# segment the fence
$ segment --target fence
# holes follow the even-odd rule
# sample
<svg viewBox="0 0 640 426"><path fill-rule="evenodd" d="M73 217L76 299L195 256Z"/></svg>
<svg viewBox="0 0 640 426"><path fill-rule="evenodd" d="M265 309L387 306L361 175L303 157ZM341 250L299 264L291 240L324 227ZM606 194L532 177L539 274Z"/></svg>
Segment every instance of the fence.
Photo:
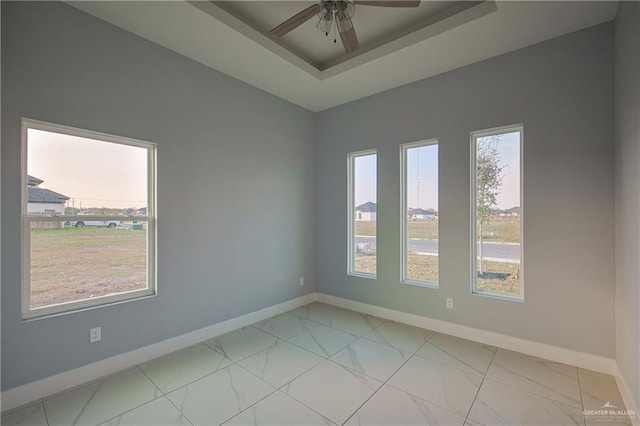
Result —
<svg viewBox="0 0 640 426"><path fill-rule="evenodd" d="M60 221L42 221L40 222L31 222L31 229L62 229L64 226L64 222Z"/></svg>

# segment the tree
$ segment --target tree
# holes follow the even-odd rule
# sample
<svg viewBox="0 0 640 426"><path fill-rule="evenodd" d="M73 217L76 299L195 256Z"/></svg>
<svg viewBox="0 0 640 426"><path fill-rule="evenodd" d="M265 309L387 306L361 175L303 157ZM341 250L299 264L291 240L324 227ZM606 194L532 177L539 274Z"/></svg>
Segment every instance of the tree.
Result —
<svg viewBox="0 0 640 426"><path fill-rule="evenodd" d="M477 139L476 150L476 215L479 247L478 248L478 253L480 260L478 272L483 274L483 234L484 226L490 219L492 212L497 205L497 197L500 191L503 176L502 172L505 166L500 166L500 159L497 147L502 135L492 135Z"/></svg>

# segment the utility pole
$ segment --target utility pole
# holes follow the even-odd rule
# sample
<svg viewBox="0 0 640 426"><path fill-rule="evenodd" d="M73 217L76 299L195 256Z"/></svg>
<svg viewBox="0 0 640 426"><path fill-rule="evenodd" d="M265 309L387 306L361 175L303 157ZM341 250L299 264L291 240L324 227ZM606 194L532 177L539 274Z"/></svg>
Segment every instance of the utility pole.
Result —
<svg viewBox="0 0 640 426"><path fill-rule="evenodd" d="M416 151L417 163L417 174L416 172L417 178L417 191L416 208L421 208L420 201L419 203L420 193L420 159L419 152L420 154L420 149L419 147Z"/></svg>

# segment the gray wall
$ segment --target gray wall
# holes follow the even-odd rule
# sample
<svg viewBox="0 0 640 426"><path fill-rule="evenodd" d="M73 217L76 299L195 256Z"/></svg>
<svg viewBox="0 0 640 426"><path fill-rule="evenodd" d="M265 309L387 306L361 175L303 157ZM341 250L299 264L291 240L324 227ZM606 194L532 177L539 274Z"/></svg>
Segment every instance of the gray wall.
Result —
<svg viewBox="0 0 640 426"><path fill-rule="evenodd" d="M613 28L610 22L319 113L316 150L317 194L317 285L320 292L411 313L467 325L522 338L613 358L615 351L614 335L613 178ZM524 123L524 255L525 304L470 295L470 244L469 131L518 123ZM400 195L399 144L438 137L440 144L440 290L400 285ZM378 278L374 280L347 276L346 153L369 148L378 149ZM445 297L455 297L455 310L445 310Z"/></svg>
<svg viewBox="0 0 640 426"><path fill-rule="evenodd" d="M60 3L2 2L2 390L137 348L315 291L314 198L314 171L313 152L315 115ZM20 321L20 117L26 117L150 141L158 143L158 297L34 321ZM103 342L88 345L88 328L102 325ZM307 285L299 288L298 277L305 276Z"/></svg>
<svg viewBox="0 0 640 426"><path fill-rule="evenodd" d="M621 372L629 387L637 407L640 407L640 271L639 263L640 255L640 60L640 2L620 2L615 23L615 207L616 211L615 232L616 262L615 266L616 288L615 313L616 319L616 358Z"/></svg>
<svg viewBox="0 0 640 426"><path fill-rule="evenodd" d="M609 357L614 357L613 159L613 25L602 25L326 111L315 115L59 3L2 3L2 390L162 340L317 290L333 295ZM158 142L158 297L23 323L20 318L20 117L26 117ZM525 123L525 304L469 295L469 131L516 123ZM438 290L399 285L399 144L434 137L440 139L441 284ZM638 164L637 101L624 89L638 83L628 73L618 72L618 149L616 185L618 196L617 247L630 260L616 263L619 295L617 306L618 362L638 395L638 319L638 224ZM346 276L346 153L367 148L379 149L379 273L377 281ZM104 340L98 345L87 344L87 329L102 325ZM619 16L616 31L637 26L637 4L620 8L635 10L635 24ZM444 298L455 297L455 310L444 309ZM246 263L247 247L262 249ZM629 42L618 42L617 49L632 52ZM307 286L300 289L297 277L305 275Z"/></svg>

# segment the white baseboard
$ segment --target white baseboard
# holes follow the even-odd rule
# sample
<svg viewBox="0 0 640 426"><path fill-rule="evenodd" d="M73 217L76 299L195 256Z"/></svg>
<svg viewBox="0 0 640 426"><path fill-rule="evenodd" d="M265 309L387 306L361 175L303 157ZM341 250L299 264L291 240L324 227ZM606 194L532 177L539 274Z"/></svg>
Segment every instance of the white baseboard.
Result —
<svg viewBox="0 0 640 426"><path fill-rule="evenodd" d="M627 411L633 411L636 415L630 416L633 426L640 426L640 414L639 407L634 399L627 383L617 365L616 366L616 371L615 376L616 382Z"/></svg>
<svg viewBox="0 0 640 426"><path fill-rule="evenodd" d="M275 305L172 338L138 349L102 360L1 392L2 411L10 410L20 406L73 388L89 382L184 348L268 318L305 305L316 300L316 293L312 293Z"/></svg>
<svg viewBox="0 0 640 426"><path fill-rule="evenodd" d="M427 329L493 346L515 351L534 356L612 375L616 375L616 364L614 359L572 350L547 344L527 340L458 324L394 310L321 293L317 293L317 300L321 302L363 313Z"/></svg>
<svg viewBox="0 0 640 426"><path fill-rule="evenodd" d="M81 385L197 343L305 305L312 302L317 301L399 322L424 328L462 338L592 370L615 376L627 409L638 411L626 384L617 367L615 360L542 343L534 342L489 331L381 307L320 293L313 293L234 318L157 343L33 382L2 392L1 397L3 410L9 410ZM640 426L636 415L633 426Z"/></svg>

